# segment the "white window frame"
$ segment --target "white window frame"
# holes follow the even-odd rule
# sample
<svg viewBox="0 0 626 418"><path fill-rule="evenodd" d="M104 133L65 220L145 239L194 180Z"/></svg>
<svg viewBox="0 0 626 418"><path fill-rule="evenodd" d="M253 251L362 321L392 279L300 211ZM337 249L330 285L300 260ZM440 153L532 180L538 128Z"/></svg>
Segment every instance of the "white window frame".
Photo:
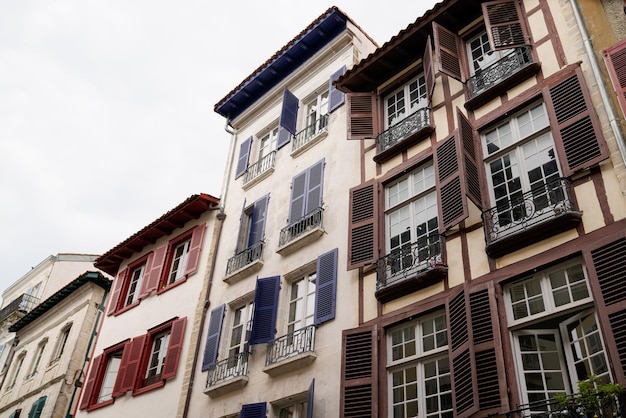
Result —
<svg viewBox="0 0 626 418"><path fill-rule="evenodd" d="M289 299L287 322L287 335L306 327L314 323L315 303L317 277L317 273L314 269L313 271L300 276L293 280L289 281Z"/></svg>
<svg viewBox="0 0 626 418"><path fill-rule="evenodd" d="M144 378L147 379L156 377L161 375L168 348L171 331L171 328L158 332L153 335L151 335L152 345L149 356Z"/></svg>
<svg viewBox="0 0 626 418"><path fill-rule="evenodd" d="M146 262L132 268L128 276L128 286L124 296L123 307L131 305L139 300L139 294L140 290L146 271Z"/></svg>
<svg viewBox="0 0 626 418"><path fill-rule="evenodd" d="M112 399L113 392L116 380L118 375L122 357L123 349L119 349L110 353L106 354L106 360L107 362L105 372L103 376L97 399L95 403L100 403Z"/></svg>
<svg viewBox="0 0 626 418"><path fill-rule="evenodd" d="M420 109L428 107L428 96L424 73L423 72L418 75L407 82L402 86L388 94L384 98L384 130L396 125ZM399 102L402 102L402 113L397 108ZM390 100L393 100L393 113L391 113L391 107ZM413 93L418 92L417 96Z"/></svg>
<svg viewBox="0 0 626 418"><path fill-rule="evenodd" d="M227 345L226 350L226 357L230 361L234 361L235 357L248 350L248 342L251 329L254 306L253 301L250 299L244 303L240 303L229 307L231 313L229 321ZM234 337L235 327L241 327L241 333L239 336L238 341L234 341ZM236 322L238 310L242 312L239 318L238 322ZM236 365L234 362L231 368Z"/></svg>
<svg viewBox="0 0 626 418"><path fill-rule="evenodd" d="M41 360L43 356L43 354L48 342L48 338L44 338L43 340L38 343L37 347L29 375L27 377L33 377L39 370L41 364Z"/></svg>
<svg viewBox="0 0 626 418"><path fill-rule="evenodd" d="M470 75L474 75L479 71L481 71L503 58L504 56L513 51L513 49L501 50L492 51L486 30L485 30L471 38L465 43L469 66ZM479 55L474 56L474 51L480 51ZM471 44L476 42L475 47Z"/></svg>
<svg viewBox="0 0 626 418"><path fill-rule="evenodd" d="M175 245L172 250L172 257L170 267L165 285L168 286L183 278L187 263L191 241L191 236L189 238Z"/></svg>
<svg viewBox="0 0 626 418"><path fill-rule="evenodd" d="M307 138L311 138L321 132L326 126L325 124L321 125L315 122L319 120L319 119L328 114L329 95L328 84L318 89L311 95L303 101L305 102L304 109L304 125L303 129L307 129L306 136Z"/></svg>
<svg viewBox="0 0 626 418"><path fill-rule="evenodd" d="M259 133L257 136L259 144L258 148L257 157L257 162L276 150L276 146L278 135L278 125L273 123L273 126Z"/></svg>
<svg viewBox="0 0 626 418"><path fill-rule="evenodd" d="M50 362L50 364L60 361L65 349L72 327L72 323L67 323L61 330L57 339L53 356Z"/></svg>

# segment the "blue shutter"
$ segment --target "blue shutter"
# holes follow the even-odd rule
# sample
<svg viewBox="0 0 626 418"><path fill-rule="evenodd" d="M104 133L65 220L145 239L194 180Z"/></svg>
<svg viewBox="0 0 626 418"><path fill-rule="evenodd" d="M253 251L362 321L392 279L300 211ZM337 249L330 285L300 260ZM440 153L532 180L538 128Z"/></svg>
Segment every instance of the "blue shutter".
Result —
<svg viewBox="0 0 626 418"><path fill-rule="evenodd" d="M248 246L249 247L258 242L262 240L264 236L264 229L266 217L269 195L266 195L255 202L253 208Z"/></svg>
<svg viewBox="0 0 626 418"><path fill-rule="evenodd" d="M313 379L309 387L307 394L307 403L306 418L313 418L314 408L314 389L315 379Z"/></svg>
<svg viewBox="0 0 626 418"><path fill-rule="evenodd" d="M304 215L311 213L314 210L322 206L322 187L323 181L324 159L323 159L308 169L307 189L306 202L306 207Z"/></svg>
<svg viewBox="0 0 626 418"><path fill-rule="evenodd" d="M278 298L280 286L280 276L257 279L257 283L254 300L254 312L251 332L249 340L249 344L260 344L269 342L274 338L277 310Z"/></svg>
<svg viewBox="0 0 626 418"><path fill-rule="evenodd" d="M283 97L283 103L279 123L278 135L276 148L278 149L290 142L292 136L296 134L297 116L299 104L298 98L294 95L285 87Z"/></svg>
<svg viewBox="0 0 626 418"><path fill-rule="evenodd" d="M345 94L339 90L334 86L333 82L341 76L346 73L346 66L344 65L330 76L329 87L328 112L330 113L337 108L343 104L345 100Z"/></svg>
<svg viewBox="0 0 626 418"><path fill-rule="evenodd" d="M243 404L241 409L240 418L266 418L266 402L261 403L247 404Z"/></svg>
<svg viewBox="0 0 626 418"><path fill-rule="evenodd" d="M248 165L249 156L251 147L252 140L252 136L241 143L240 147L240 151L238 160L235 174L235 178L237 178L243 174L246 170Z"/></svg>
<svg viewBox="0 0 626 418"><path fill-rule="evenodd" d="M291 198L289 214L289 224L297 222L304 216L305 212L304 213L306 195L307 171L304 171L293 178L292 185Z"/></svg>
<svg viewBox="0 0 626 418"><path fill-rule="evenodd" d="M210 316L208 331L202 366L202 371L208 370L211 366L215 364L217 359L219 343L225 309L225 305L223 304L217 308L213 309Z"/></svg>
<svg viewBox="0 0 626 418"><path fill-rule="evenodd" d="M316 302L315 305L314 324L318 325L335 317L337 269L338 255L338 249L336 248L318 257L317 264Z"/></svg>

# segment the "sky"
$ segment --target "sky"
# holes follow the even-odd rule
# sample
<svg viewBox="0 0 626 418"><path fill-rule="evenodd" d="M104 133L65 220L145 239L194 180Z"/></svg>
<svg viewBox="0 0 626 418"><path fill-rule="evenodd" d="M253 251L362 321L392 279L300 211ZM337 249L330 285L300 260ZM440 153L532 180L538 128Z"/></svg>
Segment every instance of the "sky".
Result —
<svg viewBox="0 0 626 418"><path fill-rule="evenodd" d="M50 255L61 253L103 254L195 193L207 193L219 198L230 137L224 130L225 120L213 111L214 104L330 7L336 5L381 46L435 4L435 0L396 0L385 2L370 0L302 1L288 0L232 0L228 1L198 0L171 1L159 0L28 0L0 2L0 293Z"/></svg>

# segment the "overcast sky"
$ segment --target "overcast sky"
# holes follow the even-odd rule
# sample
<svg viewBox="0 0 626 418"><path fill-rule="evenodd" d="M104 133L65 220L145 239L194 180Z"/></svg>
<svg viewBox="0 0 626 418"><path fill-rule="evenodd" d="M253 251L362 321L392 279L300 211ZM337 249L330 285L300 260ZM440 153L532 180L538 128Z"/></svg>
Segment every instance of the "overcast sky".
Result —
<svg viewBox="0 0 626 418"><path fill-rule="evenodd" d="M214 104L326 10L335 4L381 45L434 5L435 0L400 0L389 2L366 0L309 1L281 0L232 0L228 1L198 0L173 1L157 0L30 0L18 1L0 0L0 293L48 256L64 252L102 254L192 195L203 191L219 198L229 138L224 129L224 119L213 112Z"/></svg>

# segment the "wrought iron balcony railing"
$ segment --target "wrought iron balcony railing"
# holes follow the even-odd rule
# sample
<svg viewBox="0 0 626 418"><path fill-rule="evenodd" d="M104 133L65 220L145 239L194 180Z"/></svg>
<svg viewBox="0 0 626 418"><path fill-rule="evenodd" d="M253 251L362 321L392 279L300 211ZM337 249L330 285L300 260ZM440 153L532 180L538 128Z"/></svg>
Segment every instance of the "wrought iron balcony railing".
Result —
<svg viewBox="0 0 626 418"><path fill-rule="evenodd" d="M504 414L507 418L523 418L527 417L540 418L621 418L626 417L626 407L623 394L606 396L601 393L581 395L577 394L565 397L565 401L553 398L546 400L537 401L527 404L521 405L516 409L509 411Z"/></svg>
<svg viewBox="0 0 626 418"><path fill-rule="evenodd" d="M266 367L271 365L298 354L314 351L315 329L316 329L314 325L310 325L306 327L280 337L269 342L267 346L266 361Z"/></svg>
<svg viewBox="0 0 626 418"><path fill-rule="evenodd" d="M470 97L474 97L505 80L525 67L533 63L530 46L525 46L516 48L496 62L489 66L480 70L467 81Z"/></svg>
<svg viewBox="0 0 626 418"><path fill-rule="evenodd" d="M579 213L570 199L572 193L570 180L564 178L559 178L534 188L530 192L516 194L509 199L498 202L496 206L483 212L485 226L486 243L492 243L502 238L528 230L548 220L567 213Z"/></svg>
<svg viewBox="0 0 626 418"><path fill-rule="evenodd" d="M444 235L434 234L418 239L416 242L406 245L394 250L389 254L379 259L377 263L377 291L391 285L398 283L439 266L443 266L442 251L444 244Z"/></svg>
<svg viewBox="0 0 626 418"><path fill-rule="evenodd" d="M296 239L312 229L319 227L322 227L323 217L323 208L320 207L314 210L300 219L284 228L280 230L279 243L279 247L283 246L288 243Z"/></svg>
<svg viewBox="0 0 626 418"><path fill-rule="evenodd" d="M227 265L226 274L227 276L235 272L249 264L257 260L261 259L263 252L264 245L264 241L259 241L248 248L236 254L228 260Z"/></svg>
<svg viewBox="0 0 626 418"><path fill-rule="evenodd" d="M244 174L243 179L243 184L245 185L269 170L274 167L275 157L276 151L274 150L267 155L263 157L255 163L249 166Z"/></svg>
<svg viewBox="0 0 626 418"><path fill-rule="evenodd" d="M378 152L382 152L392 147L410 136L426 127L430 126L429 110L426 106L419 109L401 121L379 134L377 138Z"/></svg>
<svg viewBox="0 0 626 418"><path fill-rule="evenodd" d="M246 351L243 352L216 363L209 368L208 372L206 388L208 389L221 383L240 376L247 376L248 360L250 354Z"/></svg>
<svg viewBox="0 0 626 418"><path fill-rule="evenodd" d="M313 139L320 133L327 130L328 118L328 113L320 117L311 124L295 134L292 143L292 152L297 150L305 145Z"/></svg>
<svg viewBox="0 0 626 418"><path fill-rule="evenodd" d="M23 294L11 302L0 311L0 322L3 321L13 313L18 312L28 313L35 307L39 304L40 299L27 294Z"/></svg>

